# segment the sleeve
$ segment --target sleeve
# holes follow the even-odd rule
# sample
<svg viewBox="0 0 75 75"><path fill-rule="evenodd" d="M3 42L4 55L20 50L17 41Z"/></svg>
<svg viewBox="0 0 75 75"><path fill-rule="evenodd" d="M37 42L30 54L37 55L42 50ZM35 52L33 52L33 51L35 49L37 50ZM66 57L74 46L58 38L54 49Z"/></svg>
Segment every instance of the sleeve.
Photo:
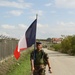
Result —
<svg viewBox="0 0 75 75"><path fill-rule="evenodd" d="M34 52L32 51L30 55L30 60L34 59Z"/></svg>
<svg viewBox="0 0 75 75"><path fill-rule="evenodd" d="M49 57L47 53L44 54L45 59L49 59Z"/></svg>

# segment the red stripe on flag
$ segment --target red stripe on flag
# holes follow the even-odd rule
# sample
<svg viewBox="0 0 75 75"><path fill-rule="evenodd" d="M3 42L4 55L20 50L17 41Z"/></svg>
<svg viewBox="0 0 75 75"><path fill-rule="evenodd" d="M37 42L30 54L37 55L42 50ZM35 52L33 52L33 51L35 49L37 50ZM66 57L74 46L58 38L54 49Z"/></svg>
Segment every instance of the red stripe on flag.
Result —
<svg viewBox="0 0 75 75"><path fill-rule="evenodd" d="M26 50L28 48L22 48L19 50L23 51L21 50Z"/></svg>
<svg viewBox="0 0 75 75"><path fill-rule="evenodd" d="M20 56L20 52L18 52L18 46L16 46L16 48L14 52L14 55L17 60Z"/></svg>

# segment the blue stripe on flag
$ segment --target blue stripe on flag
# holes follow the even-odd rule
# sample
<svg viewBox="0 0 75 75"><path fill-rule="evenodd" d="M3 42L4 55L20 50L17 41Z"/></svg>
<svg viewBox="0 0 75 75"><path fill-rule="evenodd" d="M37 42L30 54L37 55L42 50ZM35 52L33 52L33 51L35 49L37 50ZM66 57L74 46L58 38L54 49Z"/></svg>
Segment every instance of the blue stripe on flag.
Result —
<svg viewBox="0 0 75 75"><path fill-rule="evenodd" d="M25 35L26 35L27 47L29 47L33 45L34 43L35 45L36 37L36 31L37 23L37 19L35 19L32 24L31 24L27 30Z"/></svg>

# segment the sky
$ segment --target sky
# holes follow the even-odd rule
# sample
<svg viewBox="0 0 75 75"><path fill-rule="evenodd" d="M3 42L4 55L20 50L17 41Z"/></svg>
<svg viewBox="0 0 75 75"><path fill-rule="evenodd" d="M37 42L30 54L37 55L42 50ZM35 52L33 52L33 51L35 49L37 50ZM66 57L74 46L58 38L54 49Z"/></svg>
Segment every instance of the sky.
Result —
<svg viewBox="0 0 75 75"><path fill-rule="evenodd" d="M35 19L36 18L36 14L38 14L37 25L37 34L36 38L41 39L51 38L56 37L61 37L61 35L75 35L75 0L0 0L0 36L1 34L5 35L15 38L21 38L22 36L30 25Z"/></svg>

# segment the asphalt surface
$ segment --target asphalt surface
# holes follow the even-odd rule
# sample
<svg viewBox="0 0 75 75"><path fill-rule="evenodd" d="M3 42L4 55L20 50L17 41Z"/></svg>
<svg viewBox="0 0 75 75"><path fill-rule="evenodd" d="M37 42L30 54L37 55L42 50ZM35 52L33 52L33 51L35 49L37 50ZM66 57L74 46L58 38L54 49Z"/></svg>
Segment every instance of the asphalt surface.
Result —
<svg viewBox="0 0 75 75"><path fill-rule="evenodd" d="M75 56L69 56L69 55L58 52L45 49L44 49L46 53L48 53L51 65L52 69L53 74L52 72L52 74L49 73L48 68L47 66L46 69L46 75L75 75Z"/></svg>

